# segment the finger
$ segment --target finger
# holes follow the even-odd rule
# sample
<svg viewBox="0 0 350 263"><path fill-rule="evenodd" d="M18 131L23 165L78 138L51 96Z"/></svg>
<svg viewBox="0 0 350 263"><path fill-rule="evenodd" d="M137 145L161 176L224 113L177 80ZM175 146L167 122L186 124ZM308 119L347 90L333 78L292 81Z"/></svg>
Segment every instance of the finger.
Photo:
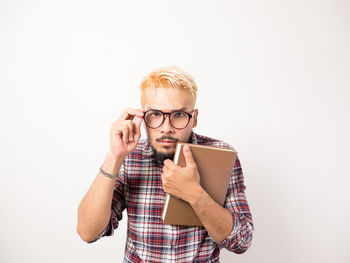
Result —
<svg viewBox="0 0 350 263"><path fill-rule="evenodd" d="M167 173L169 170L170 169L165 166L164 165L162 171L163 169L163 173Z"/></svg>
<svg viewBox="0 0 350 263"><path fill-rule="evenodd" d="M143 117L143 111L142 109L138 109L128 108L126 109L125 109L123 113L121 115L119 119L120 120L132 120L134 117L135 116Z"/></svg>
<svg viewBox="0 0 350 263"><path fill-rule="evenodd" d="M129 133L128 126L127 126L123 129L122 134L123 132L123 141L126 143L128 143L128 139Z"/></svg>
<svg viewBox="0 0 350 263"><path fill-rule="evenodd" d="M141 134L141 124L143 120L143 118L141 118L137 116L138 117L135 117L133 125L134 125L134 134L135 140L138 140L140 138Z"/></svg>
<svg viewBox="0 0 350 263"><path fill-rule="evenodd" d="M168 159L164 160L164 166L165 166L170 169L174 167L175 165L172 160Z"/></svg>
<svg viewBox="0 0 350 263"><path fill-rule="evenodd" d="M128 135L128 139L129 141L133 141L133 135L134 137L133 132L133 123L132 121L128 121L127 124L129 131Z"/></svg>
<svg viewBox="0 0 350 263"><path fill-rule="evenodd" d="M164 182L164 178L165 180L164 176L165 176L163 172L161 175L162 185Z"/></svg>
<svg viewBox="0 0 350 263"><path fill-rule="evenodd" d="M183 151L186 163L186 167L196 167L196 164L193 157L190 147L187 145L186 144L183 148Z"/></svg>

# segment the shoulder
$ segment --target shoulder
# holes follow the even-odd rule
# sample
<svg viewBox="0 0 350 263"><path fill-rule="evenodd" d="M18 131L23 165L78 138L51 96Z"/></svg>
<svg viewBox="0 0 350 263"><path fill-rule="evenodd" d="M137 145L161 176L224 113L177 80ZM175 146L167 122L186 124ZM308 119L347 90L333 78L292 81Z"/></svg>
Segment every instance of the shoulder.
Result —
<svg viewBox="0 0 350 263"><path fill-rule="evenodd" d="M196 144L206 145L211 146L215 146L217 147L230 149L235 150L231 145L221 140L207 136L201 135L193 132L192 138L192 142Z"/></svg>

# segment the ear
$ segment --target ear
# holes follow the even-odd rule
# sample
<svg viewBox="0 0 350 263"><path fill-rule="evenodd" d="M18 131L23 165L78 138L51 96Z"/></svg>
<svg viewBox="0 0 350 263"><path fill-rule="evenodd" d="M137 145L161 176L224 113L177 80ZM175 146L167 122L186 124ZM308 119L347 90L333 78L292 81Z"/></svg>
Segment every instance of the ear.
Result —
<svg viewBox="0 0 350 263"><path fill-rule="evenodd" d="M193 117L193 124L192 128L195 128L197 125L198 111L198 109L196 109L193 114L194 114Z"/></svg>

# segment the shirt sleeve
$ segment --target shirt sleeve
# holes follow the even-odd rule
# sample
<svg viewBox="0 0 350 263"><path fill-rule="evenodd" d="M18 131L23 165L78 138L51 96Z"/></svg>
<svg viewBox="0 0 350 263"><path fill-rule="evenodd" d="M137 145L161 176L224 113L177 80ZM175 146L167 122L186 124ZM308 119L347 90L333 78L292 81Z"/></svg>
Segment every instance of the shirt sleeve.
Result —
<svg viewBox="0 0 350 263"><path fill-rule="evenodd" d="M233 227L231 231L228 236L224 240L220 242L216 242L219 246L221 248L225 247L228 250L238 254L242 254L250 247L254 230L253 221L245 194L245 188L243 174L240 162L237 156L235 163L232 173L224 205L231 213L233 218Z"/></svg>
<svg viewBox="0 0 350 263"><path fill-rule="evenodd" d="M125 204L125 196L124 192L125 184L125 168L124 163L123 163L118 173L118 177L116 178L116 182L113 194L111 208L111 214L109 222L106 227L96 239L86 243L91 243L95 242L105 236L112 236L114 233L114 229L118 228L119 222L122 218L122 213L124 210L126 205Z"/></svg>

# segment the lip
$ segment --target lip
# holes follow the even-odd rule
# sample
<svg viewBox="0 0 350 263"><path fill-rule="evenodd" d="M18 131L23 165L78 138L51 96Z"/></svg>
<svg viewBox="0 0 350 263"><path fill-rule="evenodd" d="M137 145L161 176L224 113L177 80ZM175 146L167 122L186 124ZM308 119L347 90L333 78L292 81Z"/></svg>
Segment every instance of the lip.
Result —
<svg viewBox="0 0 350 263"><path fill-rule="evenodd" d="M164 140L160 141L161 144L166 145L172 145L176 144L176 141L170 140Z"/></svg>

